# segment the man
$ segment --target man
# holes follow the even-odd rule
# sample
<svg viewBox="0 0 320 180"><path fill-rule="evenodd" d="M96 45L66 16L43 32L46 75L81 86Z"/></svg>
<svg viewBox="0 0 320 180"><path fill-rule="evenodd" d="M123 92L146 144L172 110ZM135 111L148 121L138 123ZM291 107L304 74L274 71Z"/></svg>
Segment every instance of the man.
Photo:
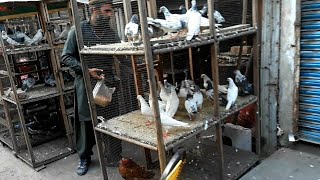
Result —
<svg viewBox="0 0 320 180"><path fill-rule="evenodd" d="M70 31L62 53L62 57L61 61L75 71L76 75L74 87L75 89L75 122L76 146L76 150L79 156L80 160L77 170L77 174L81 176L87 173L91 160L92 148L95 144L94 132L91 120L90 111L83 77L76 37L74 26ZM91 15L90 21L85 21L81 23L81 27L84 45L89 46L95 45L100 43L105 44L119 42L119 38L116 34L110 27L109 22L112 15L112 0L89 0L89 7ZM115 165L121 158L121 141L110 136L106 137L107 147L107 165ZM91 77L95 79L103 79L104 77L102 69L90 68L88 70ZM117 107L113 108L117 110ZM112 142L112 149L111 147Z"/></svg>

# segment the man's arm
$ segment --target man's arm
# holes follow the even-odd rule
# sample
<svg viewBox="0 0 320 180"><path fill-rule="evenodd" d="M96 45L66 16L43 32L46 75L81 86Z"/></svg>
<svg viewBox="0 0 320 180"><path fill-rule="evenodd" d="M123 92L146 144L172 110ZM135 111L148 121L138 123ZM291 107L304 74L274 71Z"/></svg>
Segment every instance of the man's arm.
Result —
<svg viewBox="0 0 320 180"><path fill-rule="evenodd" d="M61 58L61 62L72 69L76 74L81 75L82 73L82 69L80 61L76 59L79 57L79 53L77 43L75 31L75 29L73 26L69 32L67 39L65 43Z"/></svg>

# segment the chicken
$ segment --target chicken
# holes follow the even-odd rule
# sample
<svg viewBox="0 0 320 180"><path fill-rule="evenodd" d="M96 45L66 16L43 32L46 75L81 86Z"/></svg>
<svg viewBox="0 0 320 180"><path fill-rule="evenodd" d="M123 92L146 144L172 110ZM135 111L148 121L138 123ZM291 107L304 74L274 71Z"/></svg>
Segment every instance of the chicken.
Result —
<svg viewBox="0 0 320 180"><path fill-rule="evenodd" d="M142 167L132 160L131 158L129 159L122 158L120 161L118 169L121 176L126 180L133 180L138 178L145 179L151 179L156 174L150 170L148 170L144 167Z"/></svg>

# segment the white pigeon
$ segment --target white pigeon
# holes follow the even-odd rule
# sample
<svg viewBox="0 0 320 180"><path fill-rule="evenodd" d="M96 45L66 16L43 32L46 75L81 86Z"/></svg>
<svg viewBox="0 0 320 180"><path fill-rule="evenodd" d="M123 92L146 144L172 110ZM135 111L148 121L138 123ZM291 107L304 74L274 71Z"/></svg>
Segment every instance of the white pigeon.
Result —
<svg viewBox="0 0 320 180"><path fill-rule="evenodd" d="M127 37L128 41L129 42L130 42L133 47L134 42L139 40L139 28L138 19L139 21L137 14L133 14L129 23L126 24L125 29L125 36Z"/></svg>
<svg viewBox="0 0 320 180"><path fill-rule="evenodd" d="M43 37L43 33L42 35L43 30L41 29L39 29L32 39L30 40L32 41L25 41L25 43L27 46L34 45L32 44L37 45L38 45L39 41L40 43Z"/></svg>
<svg viewBox="0 0 320 180"><path fill-rule="evenodd" d="M171 91L166 103L166 111L165 111L168 116L173 117L178 109L179 105L179 99L175 90L175 87L173 86L171 86Z"/></svg>
<svg viewBox="0 0 320 180"><path fill-rule="evenodd" d="M160 117L162 125L166 127L166 129L168 129L174 127L189 127L188 123L186 123L176 120L171 117L168 116L165 112L161 111L160 112ZM146 116L154 116L152 110L145 100L141 95L138 95L137 98L139 100L140 104L141 113Z"/></svg>
<svg viewBox="0 0 320 180"><path fill-rule="evenodd" d="M174 14L170 13L170 12L165 6L161 6L159 12L161 13L162 11L163 15L164 13L165 19L171 21L169 20L175 21L177 20L182 21L186 23L188 22L189 17L185 14Z"/></svg>
<svg viewBox="0 0 320 180"><path fill-rule="evenodd" d="M165 34L169 34L177 32L185 28L186 27L186 23L184 21L178 20L169 20L159 19L155 19L148 17L147 20L149 25L151 25L161 29L164 33Z"/></svg>
<svg viewBox="0 0 320 180"><path fill-rule="evenodd" d="M6 31L2 31L2 37L4 41L5 39L7 43L13 46L16 46L21 45L21 44L12 39L8 36Z"/></svg>
<svg viewBox="0 0 320 180"><path fill-rule="evenodd" d="M162 101L158 100L158 102L160 113L161 111L165 112L166 104ZM150 96L149 94L149 104L151 109L153 109L152 98L151 94Z"/></svg>
<svg viewBox="0 0 320 180"><path fill-rule="evenodd" d="M225 20L223 16L222 17L221 13L216 10L214 10L214 17L217 23L221 23L225 22Z"/></svg>
<svg viewBox="0 0 320 180"><path fill-rule="evenodd" d="M187 96L184 104L185 106L186 111L187 109L188 115L190 120L193 120L193 118L198 112L198 107L196 101L193 96L193 93L189 90L187 94Z"/></svg>
<svg viewBox="0 0 320 180"><path fill-rule="evenodd" d="M61 38L62 40L66 39L71 28L71 24L69 23L67 23L66 27L64 29L60 34L55 40L56 41L60 40Z"/></svg>
<svg viewBox="0 0 320 180"><path fill-rule="evenodd" d="M228 110L229 110L232 105L234 105L237 99L238 95L238 88L235 84L232 78L227 78L227 81L229 81L229 85L227 95L227 100L228 102L225 109Z"/></svg>
<svg viewBox="0 0 320 180"><path fill-rule="evenodd" d="M165 126L166 129L169 129L173 127L190 127L188 123L185 123L177 120L169 116L164 112L160 112L160 116L162 125Z"/></svg>
<svg viewBox="0 0 320 180"><path fill-rule="evenodd" d="M170 93L168 90L168 89L165 88L161 81L158 81L158 84L160 88L160 93L159 95L162 101L166 104L169 97Z"/></svg>
<svg viewBox="0 0 320 180"><path fill-rule="evenodd" d="M140 107L141 113L142 114L146 116L154 116L152 109L150 107L144 98L140 95L138 95L137 98L138 99L140 103Z"/></svg>
<svg viewBox="0 0 320 180"><path fill-rule="evenodd" d="M194 92L193 97L193 98L195 101L197 105L199 112L202 108L203 100L203 95L200 89L200 87L194 84L195 85L191 85L191 87L190 87L193 92Z"/></svg>
<svg viewBox="0 0 320 180"><path fill-rule="evenodd" d="M196 6L196 2L197 1L193 0L191 2L192 5L191 8L187 13L188 18L189 16L188 25L188 31L187 35L186 40L190 41L194 36L199 35L200 31L201 21L201 17L202 17L198 10Z"/></svg>

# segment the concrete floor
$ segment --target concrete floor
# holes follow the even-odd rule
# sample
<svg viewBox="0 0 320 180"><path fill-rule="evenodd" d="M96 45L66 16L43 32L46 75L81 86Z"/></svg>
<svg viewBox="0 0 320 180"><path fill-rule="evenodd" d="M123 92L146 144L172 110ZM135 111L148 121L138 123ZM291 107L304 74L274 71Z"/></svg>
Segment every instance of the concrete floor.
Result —
<svg viewBox="0 0 320 180"><path fill-rule="evenodd" d="M320 146L318 146L306 143L300 143L287 148L282 148L263 161L256 167L249 172L240 179L242 180L320 180Z"/></svg>
<svg viewBox="0 0 320 180"><path fill-rule="evenodd" d="M300 143L288 148L282 148L268 158L264 160L260 164L245 175L240 180L289 180L293 179L300 180L316 180L320 179L320 146L304 143ZM93 156L93 162L87 175L80 177L74 172L78 162L77 154L71 155L65 158L50 164L44 169L38 172L34 170L19 159L13 156L9 149L0 145L0 180L28 180L32 179L37 180L70 180L75 179L79 180L83 179L90 180L98 180L102 179L99 163L96 156ZM123 180L118 173L116 168L108 169L111 180Z"/></svg>

